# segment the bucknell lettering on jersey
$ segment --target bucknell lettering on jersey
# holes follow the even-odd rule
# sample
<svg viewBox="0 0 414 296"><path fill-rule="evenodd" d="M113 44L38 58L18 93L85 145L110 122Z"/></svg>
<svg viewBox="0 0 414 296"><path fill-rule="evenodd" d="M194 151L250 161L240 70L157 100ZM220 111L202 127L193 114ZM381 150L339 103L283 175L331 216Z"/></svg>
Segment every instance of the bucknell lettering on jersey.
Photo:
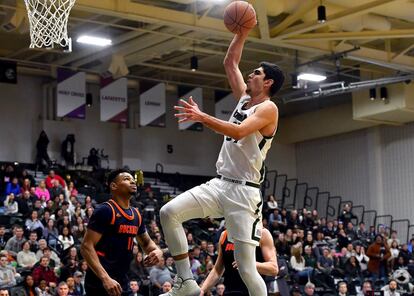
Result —
<svg viewBox="0 0 414 296"><path fill-rule="evenodd" d="M226 248L225 246L225 251L234 251L235 249L234 244L232 243L227 243Z"/></svg>
<svg viewBox="0 0 414 296"><path fill-rule="evenodd" d="M118 233L132 234L135 235L138 233L138 228L137 226L129 225L120 225L118 231Z"/></svg>

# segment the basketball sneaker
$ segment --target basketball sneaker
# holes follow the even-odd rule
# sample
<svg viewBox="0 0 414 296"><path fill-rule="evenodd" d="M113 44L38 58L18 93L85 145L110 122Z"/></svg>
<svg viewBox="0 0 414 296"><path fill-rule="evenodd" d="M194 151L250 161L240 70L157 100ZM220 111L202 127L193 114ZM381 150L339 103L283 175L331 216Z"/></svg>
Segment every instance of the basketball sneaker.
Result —
<svg viewBox="0 0 414 296"><path fill-rule="evenodd" d="M173 287L171 291L170 291L166 293L158 295L160 296L199 296L201 291L195 280L191 278L189 279L184 280L177 276Z"/></svg>

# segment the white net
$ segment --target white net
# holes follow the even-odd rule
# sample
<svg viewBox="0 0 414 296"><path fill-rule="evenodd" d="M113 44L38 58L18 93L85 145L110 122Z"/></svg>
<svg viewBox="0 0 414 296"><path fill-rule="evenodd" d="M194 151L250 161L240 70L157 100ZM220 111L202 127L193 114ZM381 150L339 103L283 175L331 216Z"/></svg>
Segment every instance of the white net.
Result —
<svg viewBox="0 0 414 296"><path fill-rule="evenodd" d="M71 51L71 40L68 36L67 28L67 24L71 8L72 8L76 0L25 0L26 7L28 12L28 16L30 24L30 31L31 41L30 48L54 48L56 45Z"/></svg>

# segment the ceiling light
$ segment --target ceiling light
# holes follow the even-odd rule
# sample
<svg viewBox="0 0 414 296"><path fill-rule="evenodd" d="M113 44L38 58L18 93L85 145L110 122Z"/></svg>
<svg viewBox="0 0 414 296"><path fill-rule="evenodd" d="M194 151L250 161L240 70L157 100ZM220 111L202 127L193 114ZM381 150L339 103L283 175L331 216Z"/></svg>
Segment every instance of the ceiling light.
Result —
<svg viewBox="0 0 414 296"><path fill-rule="evenodd" d="M191 71L196 71L198 68L198 60L197 55L196 57L195 55L191 57L190 61L191 67Z"/></svg>
<svg viewBox="0 0 414 296"><path fill-rule="evenodd" d="M323 75L311 73L301 73L298 77L297 76L298 80L303 80L315 82L320 82L326 80L327 77Z"/></svg>
<svg viewBox="0 0 414 296"><path fill-rule="evenodd" d="M112 40L105 38L95 37L93 36L83 35L79 37L78 36L77 42L80 43L88 44L93 45L104 47L104 46L108 46L112 44Z"/></svg>
<svg viewBox="0 0 414 296"><path fill-rule="evenodd" d="M323 5L319 5L317 11L318 23L322 23L326 22L326 7Z"/></svg>

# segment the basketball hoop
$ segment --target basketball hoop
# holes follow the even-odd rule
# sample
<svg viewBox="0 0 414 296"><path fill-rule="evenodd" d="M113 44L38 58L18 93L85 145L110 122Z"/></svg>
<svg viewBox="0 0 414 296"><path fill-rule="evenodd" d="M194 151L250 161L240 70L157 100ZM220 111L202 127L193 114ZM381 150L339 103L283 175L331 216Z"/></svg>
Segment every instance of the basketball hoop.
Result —
<svg viewBox="0 0 414 296"><path fill-rule="evenodd" d="M30 48L47 48L51 49L58 46L65 48L65 51L71 52L72 48L72 43L71 38L68 37L67 28L67 24L70 12L76 0L25 0L26 7L28 12L28 16L30 24L30 33L31 41Z"/></svg>

